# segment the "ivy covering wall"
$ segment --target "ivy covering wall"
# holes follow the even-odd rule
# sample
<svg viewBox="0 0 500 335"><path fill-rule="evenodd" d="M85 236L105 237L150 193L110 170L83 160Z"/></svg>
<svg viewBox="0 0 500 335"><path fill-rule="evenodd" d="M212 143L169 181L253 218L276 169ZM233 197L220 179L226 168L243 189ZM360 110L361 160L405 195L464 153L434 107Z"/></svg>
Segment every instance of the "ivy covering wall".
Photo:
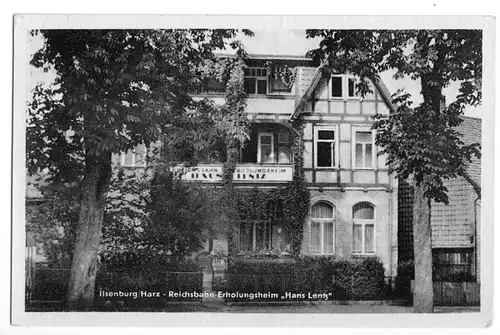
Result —
<svg viewBox="0 0 500 335"><path fill-rule="evenodd" d="M239 223L258 220L260 225L271 227L272 223L280 222L291 242L291 253L295 255L300 254L305 223L309 212L310 196L303 172L303 122L299 120L292 124L287 126L295 133L293 149L294 165L294 173L292 181L280 187L273 189L265 189L256 187L251 190L234 188L233 176L238 158L238 149L244 146L246 141L239 141L229 138L227 142L228 146L227 160L223 167L222 208L221 218L228 228L227 232L228 248L230 255L236 255L238 251L236 237ZM239 77L233 77L232 86L226 85L226 96L235 100L225 101L229 112L241 118L239 125L248 122L246 113L241 113L233 108L240 108L245 105L246 96L243 89L243 75ZM262 234L259 239L266 241L269 236L267 229L260 229L258 233ZM232 90L239 93L234 94ZM272 252L276 250L268 250Z"/></svg>

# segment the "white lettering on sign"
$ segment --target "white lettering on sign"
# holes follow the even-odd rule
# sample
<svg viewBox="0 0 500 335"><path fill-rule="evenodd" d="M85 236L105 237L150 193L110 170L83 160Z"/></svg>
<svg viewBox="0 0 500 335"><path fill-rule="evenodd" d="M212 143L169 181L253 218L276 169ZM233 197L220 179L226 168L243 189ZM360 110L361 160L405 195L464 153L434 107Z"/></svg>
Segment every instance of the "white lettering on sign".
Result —
<svg viewBox="0 0 500 335"><path fill-rule="evenodd" d="M266 167L258 166L246 166L237 166L233 175L233 181L249 182L258 181L277 182L292 181L293 169L291 166ZM181 174L181 179L187 181L218 182L222 181L223 170L222 165L218 166L209 166L199 165L195 167L175 167L171 168L172 172Z"/></svg>

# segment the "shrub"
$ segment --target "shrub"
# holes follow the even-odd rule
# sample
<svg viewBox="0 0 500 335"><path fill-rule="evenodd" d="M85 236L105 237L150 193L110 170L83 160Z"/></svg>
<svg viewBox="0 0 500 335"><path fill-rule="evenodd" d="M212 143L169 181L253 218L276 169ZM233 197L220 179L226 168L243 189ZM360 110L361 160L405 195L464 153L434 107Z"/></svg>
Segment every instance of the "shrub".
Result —
<svg viewBox="0 0 500 335"><path fill-rule="evenodd" d="M227 275L227 288L228 292L265 293L278 293L279 299L287 293L296 294L296 298L300 300L308 299L308 293L333 293L329 299L352 300L365 300L382 298L384 290L384 269L382 264L378 259L372 258L360 260L336 260L332 257L322 257L302 256L295 259L269 259L265 260L251 259L233 259L229 264Z"/></svg>
<svg viewBox="0 0 500 335"><path fill-rule="evenodd" d="M398 277L409 277L412 281L414 278L414 262L413 260L409 260L409 261L402 262L398 264Z"/></svg>
<svg viewBox="0 0 500 335"><path fill-rule="evenodd" d="M69 269L36 268L35 284L31 293L31 300L52 301L64 301L66 298L68 288L69 276L70 272Z"/></svg>
<svg viewBox="0 0 500 335"><path fill-rule="evenodd" d="M224 277L226 276L215 276L212 281L212 290L215 291L226 291L227 289L227 279Z"/></svg>

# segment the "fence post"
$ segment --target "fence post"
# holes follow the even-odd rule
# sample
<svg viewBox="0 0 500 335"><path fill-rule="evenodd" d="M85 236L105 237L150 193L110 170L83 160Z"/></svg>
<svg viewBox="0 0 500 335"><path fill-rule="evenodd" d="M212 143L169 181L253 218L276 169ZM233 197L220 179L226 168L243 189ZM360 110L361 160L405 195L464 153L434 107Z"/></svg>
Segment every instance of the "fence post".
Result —
<svg viewBox="0 0 500 335"><path fill-rule="evenodd" d="M348 300L352 300L353 299L354 285L354 281L352 273L351 275L351 279L350 283L351 283L349 298Z"/></svg>
<svg viewBox="0 0 500 335"><path fill-rule="evenodd" d="M336 287L335 274L333 274L332 277L332 287L331 285L332 291L332 300L335 300L337 298L336 291Z"/></svg>

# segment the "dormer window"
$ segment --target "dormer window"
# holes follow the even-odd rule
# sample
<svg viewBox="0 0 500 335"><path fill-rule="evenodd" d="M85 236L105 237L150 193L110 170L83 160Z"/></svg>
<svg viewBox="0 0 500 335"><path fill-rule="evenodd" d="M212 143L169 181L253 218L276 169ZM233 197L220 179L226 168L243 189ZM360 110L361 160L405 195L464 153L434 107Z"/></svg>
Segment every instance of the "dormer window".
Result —
<svg viewBox="0 0 500 335"><path fill-rule="evenodd" d="M268 94L268 72L266 68L249 67L244 69L244 88L247 94Z"/></svg>

